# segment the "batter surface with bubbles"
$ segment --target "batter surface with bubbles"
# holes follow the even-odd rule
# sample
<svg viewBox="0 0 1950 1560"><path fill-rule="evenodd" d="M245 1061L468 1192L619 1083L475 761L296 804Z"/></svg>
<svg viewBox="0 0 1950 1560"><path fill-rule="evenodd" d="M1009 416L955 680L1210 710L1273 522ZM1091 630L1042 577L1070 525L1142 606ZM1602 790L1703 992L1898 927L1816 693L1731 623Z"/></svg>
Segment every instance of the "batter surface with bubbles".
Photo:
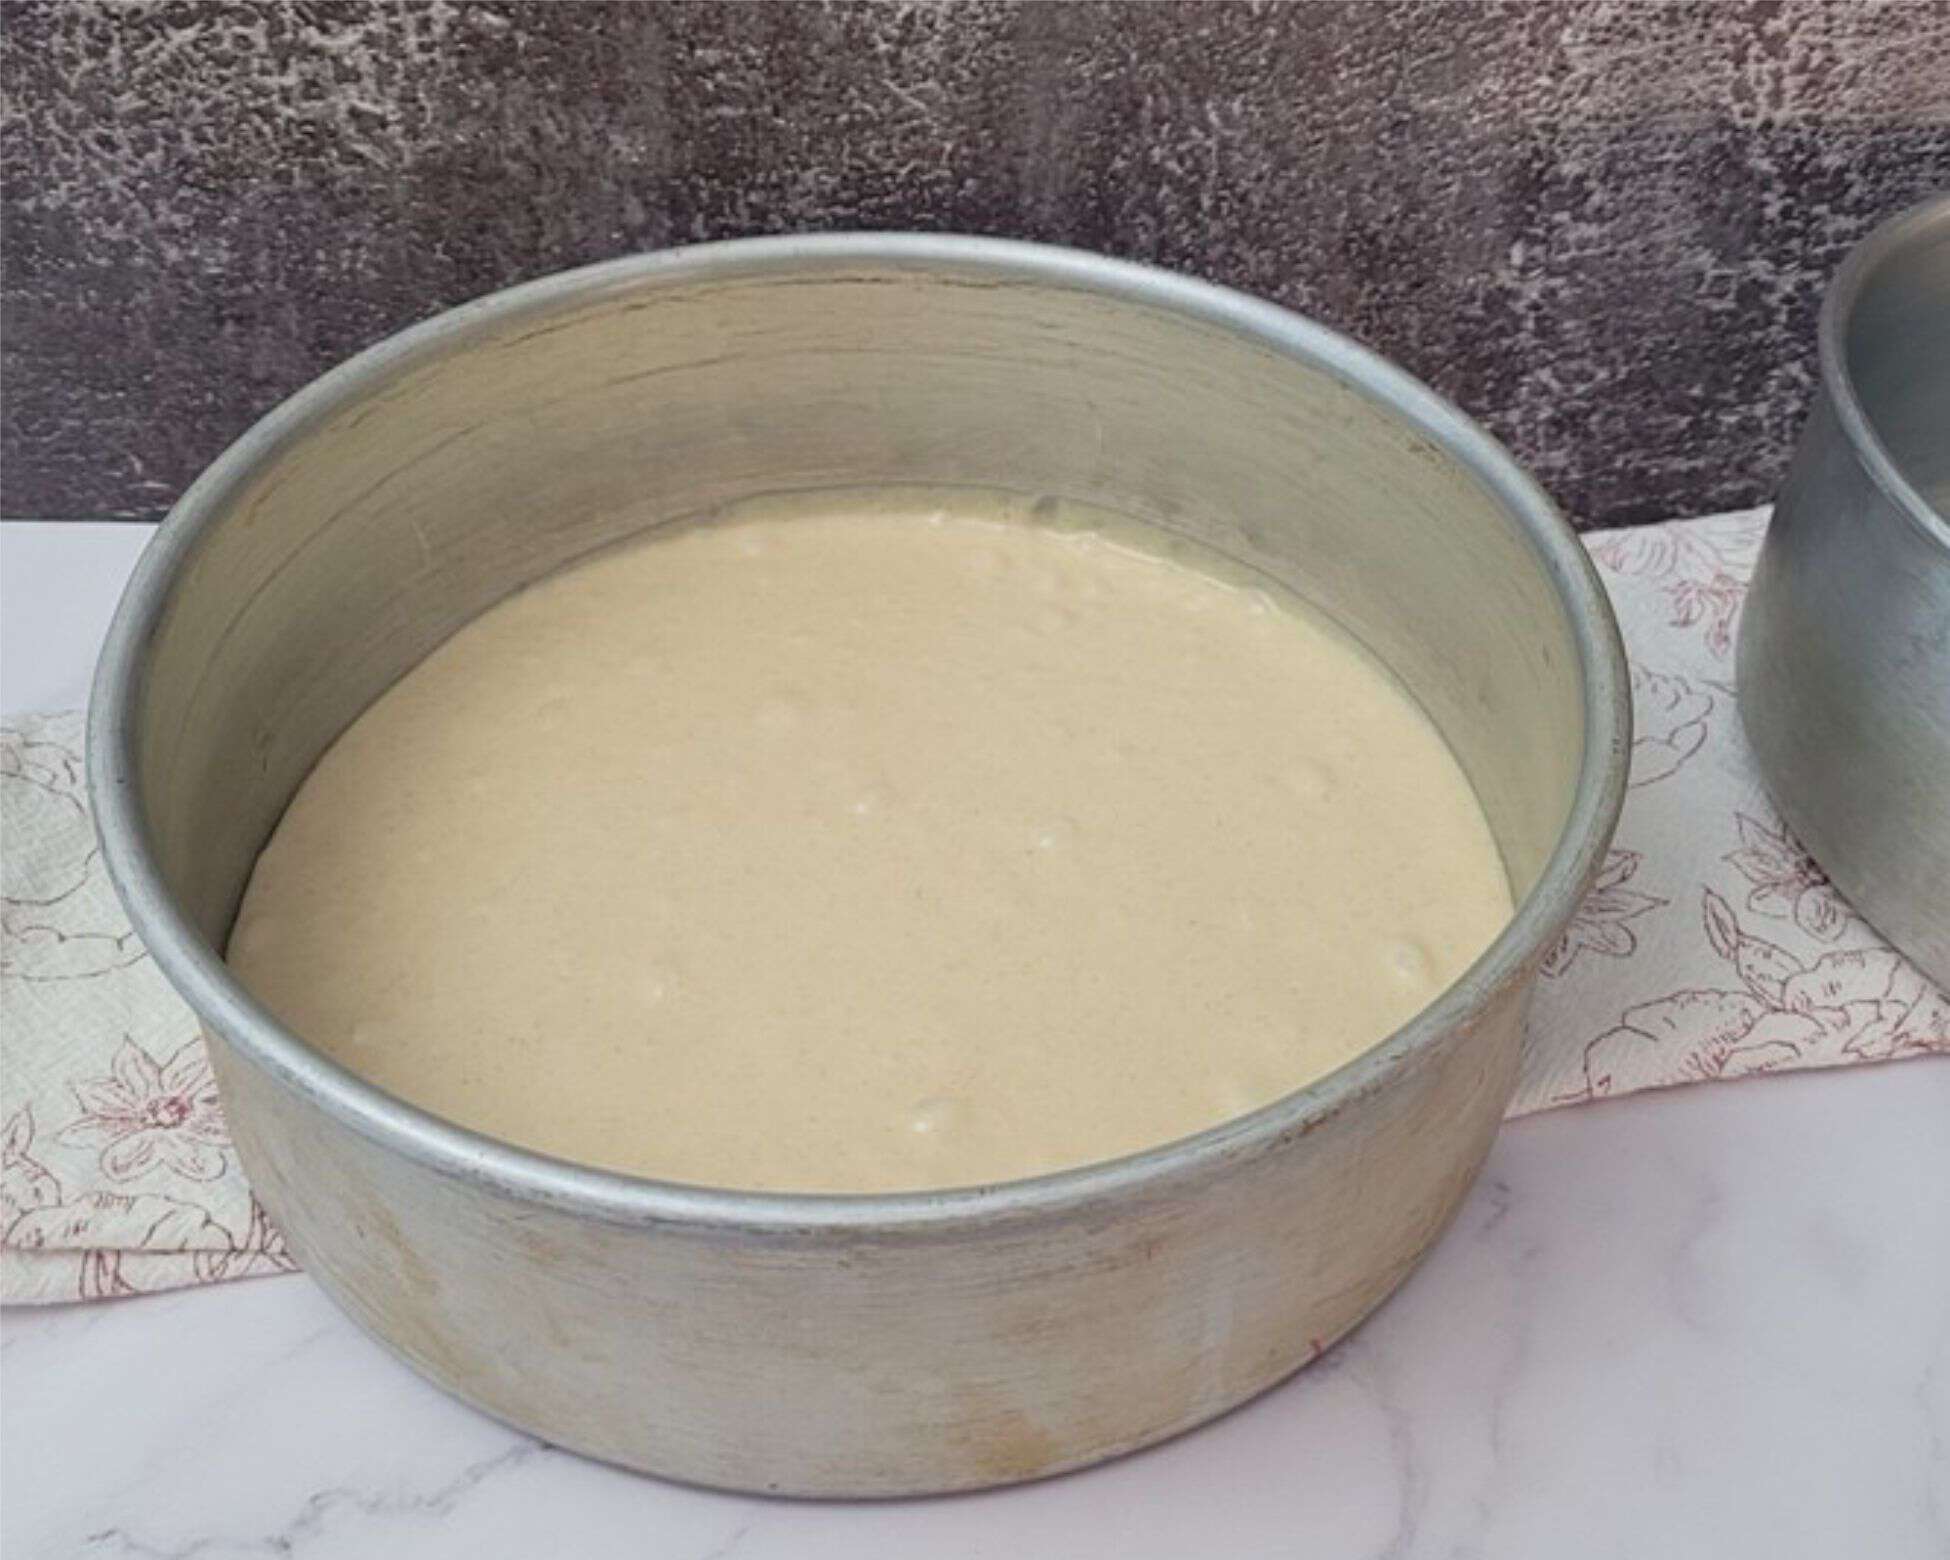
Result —
<svg viewBox="0 0 1950 1560"><path fill-rule="evenodd" d="M1484 949L1510 915L1510 895L1487 825L1456 761L1419 708L1359 646L1299 603L1074 506L966 491L877 490L768 499L642 537L523 590L467 626L361 715L306 779L256 866L227 955L241 978L291 1029L381 1087L459 1124L570 1160L678 1182L785 1191L898 1191L993 1183L1119 1156L1187 1135L1273 1101L1368 1049L1428 1003Z"/></svg>

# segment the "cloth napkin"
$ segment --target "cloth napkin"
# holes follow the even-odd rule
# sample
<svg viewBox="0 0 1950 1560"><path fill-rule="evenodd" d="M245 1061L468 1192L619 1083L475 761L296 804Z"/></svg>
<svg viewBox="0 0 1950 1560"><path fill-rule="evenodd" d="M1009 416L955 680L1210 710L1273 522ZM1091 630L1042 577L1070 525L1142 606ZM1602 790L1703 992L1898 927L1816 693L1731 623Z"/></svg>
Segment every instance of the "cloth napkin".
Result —
<svg viewBox="0 0 1950 1560"><path fill-rule="evenodd" d="M1950 1001L1870 931L1788 833L1766 798L1738 721L1732 667L1735 622L1767 518L1764 510L1592 534L1586 541L1616 605L1628 648L1637 728L1624 816L1596 887L1544 962L1512 1116L1672 1085L1950 1052ZM4 894L0 896L0 1000L4 1000L4 1169L0 1173L0 1301L35 1302L104 1298L295 1270L279 1236L250 1192L231 1148L207 1058L194 1021L131 933L102 867L83 788L80 714L32 716L0 729L0 826L4 827Z"/></svg>

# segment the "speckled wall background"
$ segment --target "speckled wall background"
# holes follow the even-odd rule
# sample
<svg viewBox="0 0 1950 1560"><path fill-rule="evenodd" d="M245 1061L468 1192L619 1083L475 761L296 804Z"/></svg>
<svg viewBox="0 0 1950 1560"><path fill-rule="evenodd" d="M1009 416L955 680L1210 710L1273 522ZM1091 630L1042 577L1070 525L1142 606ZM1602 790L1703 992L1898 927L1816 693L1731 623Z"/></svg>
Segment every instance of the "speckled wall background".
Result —
<svg viewBox="0 0 1950 1560"><path fill-rule="evenodd" d="M105 4L56 0L5 6L0 445L0 513L153 517L254 416L350 351L439 308L512 282L617 253L735 234L858 227L958 230L1051 239L1175 266L1281 300L1347 329L1438 385L1511 443L1582 524L1630 521L1759 501L1775 483L1810 390L1812 321L1824 281L1845 250L1882 216L1950 181L1950 5L1931 3L1606 3L1090 4Z"/></svg>

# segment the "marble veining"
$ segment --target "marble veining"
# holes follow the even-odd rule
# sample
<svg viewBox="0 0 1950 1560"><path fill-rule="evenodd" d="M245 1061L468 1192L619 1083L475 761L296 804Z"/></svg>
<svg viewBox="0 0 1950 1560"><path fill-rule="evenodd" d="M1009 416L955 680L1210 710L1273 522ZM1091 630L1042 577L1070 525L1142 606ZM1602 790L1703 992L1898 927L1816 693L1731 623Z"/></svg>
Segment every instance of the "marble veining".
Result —
<svg viewBox="0 0 1950 1560"><path fill-rule="evenodd" d="M545 1448L456 1405L370 1344L303 1278L250 1282L120 1303L5 1315L7 1422L0 1444L0 1550L39 1557L473 1556L541 1554L816 1560L871 1553L940 1557L1025 1553L1118 1556L1342 1554L1366 1558L1765 1555L1940 1560L1950 1542L1950 1197L1941 1124L1950 1110L1950 1063L1924 1059L1886 1068L1774 1078L1607 1103L1511 1123L1456 1225L1397 1298L1314 1368L1207 1429L1100 1469L1007 1492L897 1504L794 1504L695 1490L644 1479Z"/></svg>

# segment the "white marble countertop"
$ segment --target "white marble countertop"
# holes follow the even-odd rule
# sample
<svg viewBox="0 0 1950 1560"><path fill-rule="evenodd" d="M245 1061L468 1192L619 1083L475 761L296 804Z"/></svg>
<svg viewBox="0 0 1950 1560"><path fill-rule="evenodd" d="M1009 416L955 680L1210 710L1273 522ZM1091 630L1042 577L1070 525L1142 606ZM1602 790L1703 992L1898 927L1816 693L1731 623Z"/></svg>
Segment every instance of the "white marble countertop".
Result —
<svg viewBox="0 0 1950 1560"><path fill-rule="evenodd" d="M23 1560L78 1556L653 1556L680 1559L897 1555L1498 1557L1752 1556L1940 1560L1950 1553L1950 1065L1935 1059L1679 1090L1534 1117L1508 1126L1460 1220L1393 1302L1315 1367L1207 1429L1099 1469L1020 1489L925 1502L814 1505L750 1499L674 1487L556 1453L452 1403L358 1334L302 1276L127 1301L6 1313L0 1339L0 1553ZM10 525L0 530L0 703L9 711L80 704L94 648L144 527Z"/></svg>

